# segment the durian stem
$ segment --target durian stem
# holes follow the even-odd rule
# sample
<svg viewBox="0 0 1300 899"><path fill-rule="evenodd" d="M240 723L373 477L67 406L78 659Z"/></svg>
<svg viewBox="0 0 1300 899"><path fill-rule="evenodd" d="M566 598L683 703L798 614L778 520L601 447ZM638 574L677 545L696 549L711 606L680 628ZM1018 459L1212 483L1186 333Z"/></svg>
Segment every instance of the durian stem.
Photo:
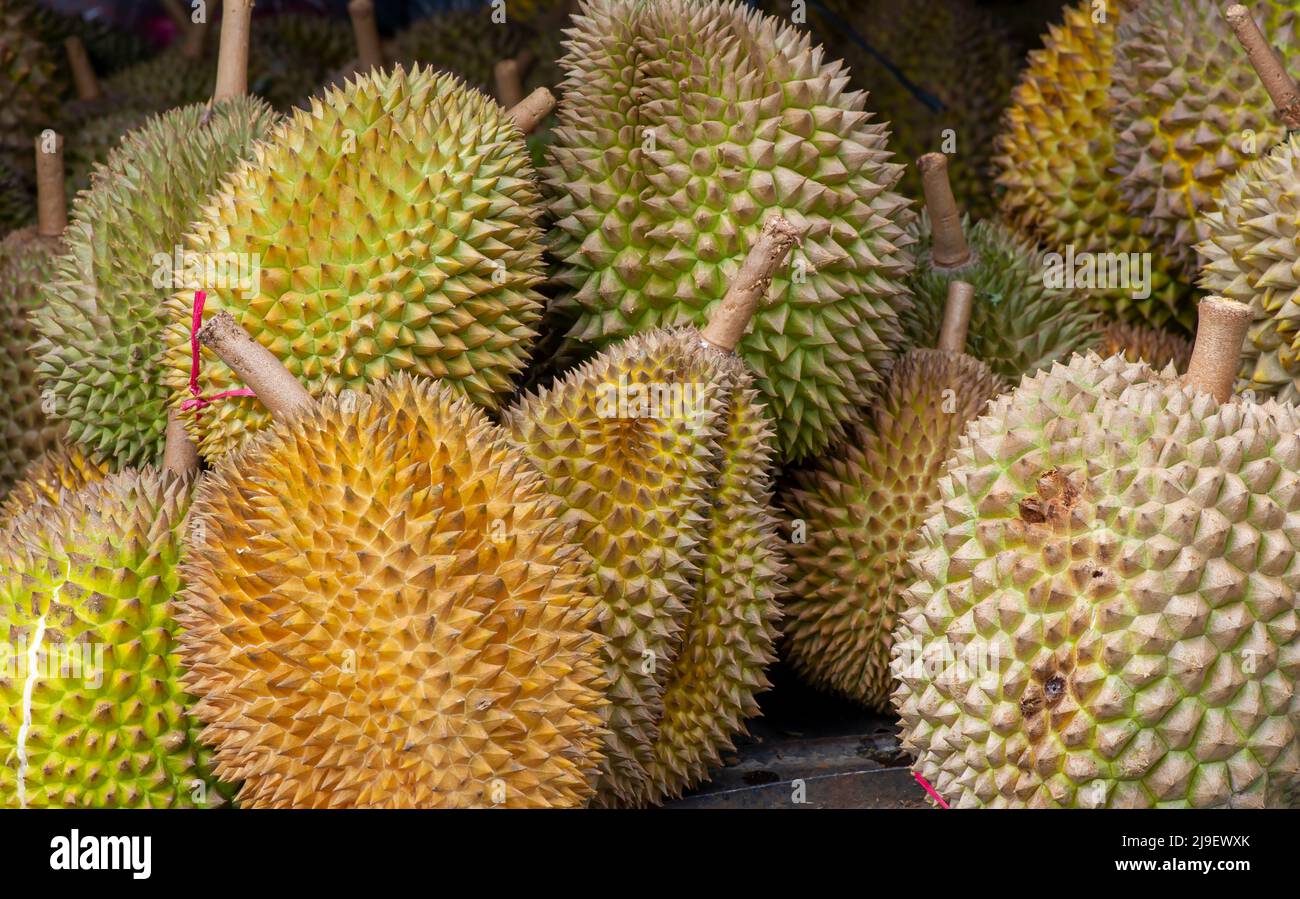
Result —
<svg viewBox="0 0 1300 899"><path fill-rule="evenodd" d="M954 353L964 353L970 320L972 313L975 289L970 283L958 279L949 283L944 314L937 345L938 350Z"/></svg>
<svg viewBox="0 0 1300 899"><path fill-rule="evenodd" d="M509 108L507 114L513 119L520 130L526 136L531 134L556 106L556 99L546 87L539 87L518 103Z"/></svg>
<svg viewBox="0 0 1300 899"><path fill-rule="evenodd" d="M768 219L723 299L702 333L703 341L724 352L733 352L742 338L758 306L766 296L775 272L784 262L801 233L783 217L776 215Z"/></svg>
<svg viewBox="0 0 1300 899"><path fill-rule="evenodd" d="M220 102L244 96L247 92L247 80L251 18L255 0L225 0L221 24L220 45L214 102Z"/></svg>
<svg viewBox="0 0 1300 899"><path fill-rule="evenodd" d="M949 182L947 155L940 153L929 153L919 158L917 163L921 176L926 208L929 214L932 234L932 245L931 254L934 265L939 268L950 269L962 267L972 262L972 254L963 232L961 217Z"/></svg>
<svg viewBox="0 0 1300 899"><path fill-rule="evenodd" d="M285 420L313 405L312 397L302 385L269 350L259 344L235 320L228 312L222 311L215 316L197 332L200 343L212 349L256 395L258 399L277 420Z"/></svg>
<svg viewBox="0 0 1300 899"><path fill-rule="evenodd" d="M97 101L103 99L103 92L84 45L78 36L69 36L64 42L65 50L73 76L78 97L81 101Z"/></svg>
<svg viewBox="0 0 1300 899"><path fill-rule="evenodd" d="M194 443L190 439L179 409L169 409L165 440L163 466L166 470L180 476L186 476L198 470L199 461L198 452Z"/></svg>
<svg viewBox="0 0 1300 899"><path fill-rule="evenodd" d="M378 29L372 0L352 0L348 4L348 10L352 23L356 40L360 70L364 72L383 67L385 62L380 35Z"/></svg>
<svg viewBox="0 0 1300 899"><path fill-rule="evenodd" d="M1198 390L1212 394L1219 402L1225 402L1232 396L1245 337L1254 314L1248 305L1215 296L1207 296L1198 304L1198 329L1185 381Z"/></svg>
<svg viewBox="0 0 1300 899"><path fill-rule="evenodd" d="M515 58L509 58L498 61L494 68L494 77L498 102L504 107L511 109L519 105L524 99L522 78L519 64Z"/></svg>
<svg viewBox="0 0 1300 899"><path fill-rule="evenodd" d="M1224 14L1261 80L1286 127L1292 131L1300 129L1300 90L1285 69L1282 60L1270 45L1248 9L1240 4L1233 4L1227 8Z"/></svg>
<svg viewBox="0 0 1300 899"><path fill-rule="evenodd" d="M63 156L63 137L53 131L45 131L35 139L35 157L37 177L38 234L48 237L59 237L67 226L67 208Z"/></svg>

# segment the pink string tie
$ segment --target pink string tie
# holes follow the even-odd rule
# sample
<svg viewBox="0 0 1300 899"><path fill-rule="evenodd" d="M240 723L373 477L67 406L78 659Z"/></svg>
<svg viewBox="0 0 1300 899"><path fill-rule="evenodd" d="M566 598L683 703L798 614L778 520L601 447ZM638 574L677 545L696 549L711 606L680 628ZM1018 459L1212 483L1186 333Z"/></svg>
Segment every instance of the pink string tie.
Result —
<svg viewBox="0 0 1300 899"><path fill-rule="evenodd" d="M934 789L924 777L913 771L913 776L916 780L937 803L944 809L950 809L949 805Z"/></svg>
<svg viewBox="0 0 1300 899"><path fill-rule="evenodd" d="M191 346L191 367L189 389L193 398L185 401L181 407L182 411L200 410L222 399L238 396L252 397L256 395L252 389L243 388L224 391L208 397L202 396L199 384L199 377L201 352L198 333L202 326L202 316L206 300L206 292L196 290L193 304L190 342Z"/></svg>

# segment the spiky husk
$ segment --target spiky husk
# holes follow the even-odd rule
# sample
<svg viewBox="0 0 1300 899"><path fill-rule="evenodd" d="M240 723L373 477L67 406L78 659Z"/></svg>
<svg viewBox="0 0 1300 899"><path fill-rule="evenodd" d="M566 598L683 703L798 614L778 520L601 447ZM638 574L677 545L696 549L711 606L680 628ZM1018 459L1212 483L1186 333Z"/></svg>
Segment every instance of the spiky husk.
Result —
<svg viewBox="0 0 1300 899"><path fill-rule="evenodd" d="M1208 235L1201 215L1214 209L1223 181L1285 136L1268 95L1234 35L1218 0L1147 0L1121 20L1111 94L1118 137L1114 156L1122 197L1155 245L1161 246L1183 279L1193 279L1196 269L1195 244ZM1251 7L1272 44L1285 58L1300 51L1300 3L1295 0L1266 0Z"/></svg>
<svg viewBox="0 0 1300 899"><path fill-rule="evenodd" d="M902 172L885 148L886 126L873 123L862 92L848 92L847 74L839 62L829 63L803 32L732 2L589 0L576 17L563 67L565 100L545 176L556 221L553 250L561 264L562 302L580 313L570 337L597 345L660 326L703 322L717 305L771 209L777 210L806 232L788 267L778 272L740 352L754 369L777 427L780 455L795 459L818 451L843 435L843 422L874 388L901 335L896 310L906 304L903 281L913 268L905 229L912 217L907 201L892 191Z"/></svg>
<svg viewBox="0 0 1300 899"><path fill-rule="evenodd" d="M599 804L653 804L701 781L757 707L753 696L768 685L763 672L770 659L782 572L770 501L771 432L750 376L739 361L702 346L699 332L689 329L656 330L615 345L550 388L527 396L504 415L511 440L526 452L567 507L567 515L592 559L605 612L601 625L609 640L606 662L610 700L608 757L597 785Z"/></svg>
<svg viewBox="0 0 1300 899"><path fill-rule="evenodd" d="M60 442L32 462L25 470L21 478L5 496L0 508L0 527L38 505L57 506L64 496L79 492L84 488L105 478L108 473L106 464L93 462L78 448Z"/></svg>
<svg viewBox="0 0 1300 899"><path fill-rule="evenodd" d="M40 40L29 7L18 0L0 0L0 148L16 152L25 161L30 157L33 140L42 129L52 126L57 115L58 105L66 89L65 79L61 78L53 51Z"/></svg>
<svg viewBox="0 0 1300 899"><path fill-rule="evenodd" d="M258 19L250 34L249 90L264 98L276 109L286 111L296 106L305 106L308 98L329 79L331 74L349 61L355 53L355 41L352 31L343 21L318 15L284 13Z"/></svg>
<svg viewBox="0 0 1300 899"><path fill-rule="evenodd" d="M116 109L86 118L62 129L64 136L64 155L69 196L90 187L96 164L106 163L110 153L120 145L124 136L145 123L155 111L126 102Z"/></svg>
<svg viewBox="0 0 1300 899"><path fill-rule="evenodd" d="M214 807L224 804L231 791L212 777L208 752L197 740L197 726L187 712L192 700L183 689L171 603L180 586L178 566L190 502L191 482L146 470L124 472L62 499L58 505L39 503L15 520L0 539L0 640L24 661L11 660L0 686L0 805L7 807ZM71 676L49 668L64 663Z"/></svg>
<svg viewBox="0 0 1300 899"><path fill-rule="evenodd" d="M236 253L260 260L260 287L257 292L208 283L208 310L227 310L316 395L333 395L403 371L444 380L478 404L494 409L528 359L543 305L535 288L543 279L539 199L529 158L517 127L498 105L448 74L398 68L361 76L344 89L332 89L281 125L206 203L187 237L188 250L201 256ZM256 398L231 398L186 419L203 456L222 457L271 418ZM192 289L170 299L165 379L177 407L189 397ZM199 382L205 396L241 386L220 359L205 357Z"/></svg>
<svg viewBox="0 0 1300 899"><path fill-rule="evenodd" d="M913 769L953 806L1259 806L1280 804L1300 777L1299 624L1294 600L1300 579L1291 521L1300 504L1300 412L1287 404L1218 401L1144 365L1087 354L1023 382L970 425L940 485L941 500L911 558L914 575L894 638L892 673L901 681L893 700L902 717L903 745L918 758Z"/></svg>
<svg viewBox="0 0 1300 899"><path fill-rule="evenodd" d="M205 101L213 95L217 68L214 54L210 52L196 60L185 55L179 46L172 46L153 58L129 67L102 81L104 92L111 97L131 98L131 102L140 107L160 111Z"/></svg>
<svg viewBox="0 0 1300 899"><path fill-rule="evenodd" d="M1129 362L1144 361L1154 369L1161 370L1172 363L1179 373L1186 372L1191 355L1192 342L1181 335L1164 330L1118 322L1108 322L1100 330L1100 339L1096 349L1101 356L1122 355Z"/></svg>
<svg viewBox="0 0 1300 899"><path fill-rule="evenodd" d="M1212 293L1250 305L1255 315L1243 347L1240 386L1290 402L1300 401L1300 278L1293 267L1300 249L1300 137L1292 137L1226 182L1217 209L1202 217L1209 236L1197 248L1203 263L1199 285Z"/></svg>
<svg viewBox="0 0 1300 899"><path fill-rule="evenodd" d="M388 54L397 63L409 69L417 65L454 73L470 85L490 95L494 92L494 67L498 61L517 55L523 46L521 32L509 22L497 23L492 20L494 11L491 4L472 9L446 11L418 20L394 36Z"/></svg>
<svg viewBox="0 0 1300 899"><path fill-rule="evenodd" d="M938 493L938 480L965 424L979 415L1004 384L988 367L970 356L920 348L903 355L864 422L852 430L843 448L796 474L784 504L790 520L803 524L804 540L788 543L793 584L783 599L785 654L796 670L810 682L837 691L875 710L887 709L894 682L889 672L891 638L906 581L906 559Z"/></svg>
<svg viewBox="0 0 1300 899"><path fill-rule="evenodd" d="M599 608L591 589L589 565L534 470L485 416L446 385L400 375L359 395L327 399L288 425L276 423L202 481L195 502L197 528L184 569L187 585L182 601L183 651L205 736L216 748L216 772L244 782L238 800L248 807L355 807L576 806L586 801L600 756L604 684L598 663L603 643L593 627Z"/></svg>
<svg viewBox="0 0 1300 899"><path fill-rule="evenodd" d="M856 85L868 91L868 104L890 126L891 144L904 159L915 159L928 152L949 152L951 183L960 206L978 219L994 214L992 150L1000 116L1007 104L1017 76L1018 58L1009 36L995 16L969 0L940 0L926 4L921 14L912 0L844 0L826 4L835 14L828 17L818 5L809 5L810 19L835 55L843 57ZM902 184L904 194L911 197L923 196L917 167L907 166ZM839 26L842 21L888 61L888 66Z"/></svg>
<svg viewBox="0 0 1300 899"><path fill-rule="evenodd" d="M7 492L22 475L27 466L57 442L62 428L47 412L49 405L37 378L37 365L29 350L35 332L30 318L38 306L40 290L51 276L55 257L63 248L60 240L40 236L34 227L12 233L0 243L0 496Z"/></svg>
<svg viewBox="0 0 1300 899"><path fill-rule="evenodd" d="M999 223L985 219L972 226L968 219L962 223L974 260L957 270L936 268L931 257L931 233L928 215L923 214L916 228L918 242L917 271L910 282L914 304L901 315L908 347L932 347L940 331L950 282L958 279L972 284L976 290L966 345L969 352L1002 376L1013 380L1051 365L1055 361L1095 344L1097 315L1085 290L1045 287L1044 279L1049 268L1047 258L1029 242Z"/></svg>
<svg viewBox="0 0 1300 899"><path fill-rule="evenodd" d="M1115 317L1160 327L1168 323L1191 329L1195 311L1190 288L1172 278L1170 264L1141 232L1142 221L1130 214L1119 192L1115 167L1115 133L1108 106L1119 4L1108 0L1104 22L1094 21L1094 0L1085 0L1065 10L1064 23L1052 27L1042 49L1031 52L1029 65L1015 88L996 143L997 184L1002 188L1001 210L1005 221L1049 251L1127 254L1151 254L1150 296L1134 299L1130 285L1088 291L1099 309Z"/></svg>
<svg viewBox="0 0 1300 899"><path fill-rule="evenodd" d="M65 236L68 251L59 257L32 319L38 338L33 345L44 387L54 394L57 417L67 422L69 439L82 445L93 457L126 466L152 463L161 453L166 420L166 391L159 372L165 350L161 341L170 297L175 255L206 197L271 128L275 115L261 100L242 98L215 106L210 115L202 104L165 112L129 134L110 156L93 189L77 198Z"/></svg>

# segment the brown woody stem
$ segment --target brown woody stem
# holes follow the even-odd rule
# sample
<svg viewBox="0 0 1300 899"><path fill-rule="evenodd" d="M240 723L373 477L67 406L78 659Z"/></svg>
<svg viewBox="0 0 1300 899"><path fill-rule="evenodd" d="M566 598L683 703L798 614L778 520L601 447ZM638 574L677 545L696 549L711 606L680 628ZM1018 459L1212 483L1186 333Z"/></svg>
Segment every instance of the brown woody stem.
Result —
<svg viewBox="0 0 1300 899"><path fill-rule="evenodd" d="M937 345L938 350L955 353L964 353L970 319L972 313L975 289L969 282L955 280L949 283L944 314Z"/></svg>
<svg viewBox="0 0 1300 899"><path fill-rule="evenodd" d="M360 71L364 72L385 66L385 60L374 11L373 0L352 0L348 4L348 10L353 26L357 47Z"/></svg>
<svg viewBox="0 0 1300 899"><path fill-rule="evenodd" d="M520 130L525 136L533 132L536 128L551 112L555 108L556 102L555 98L547 88L539 87L518 103L509 107L507 114L513 119Z"/></svg>
<svg viewBox="0 0 1300 899"><path fill-rule="evenodd" d="M225 0L221 23L220 44L216 84L214 92L214 101L219 102L244 96L247 92L248 61L252 11L256 0Z"/></svg>
<svg viewBox="0 0 1300 899"><path fill-rule="evenodd" d="M1244 49L1284 123L1289 130L1300 130L1300 90L1285 69L1282 60L1270 45L1248 9L1240 4L1234 4L1226 9L1224 15Z"/></svg>
<svg viewBox="0 0 1300 899"><path fill-rule="evenodd" d="M524 99L522 76L518 61L512 57L498 61L494 68L494 77L498 102L509 110L521 103Z"/></svg>
<svg viewBox="0 0 1300 899"><path fill-rule="evenodd" d="M799 230L778 214L768 219L723 299L702 333L705 342L724 352L733 352L738 345L759 305L765 298L776 270L783 264L800 236Z"/></svg>
<svg viewBox="0 0 1300 899"><path fill-rule="evenodd" d="M1244 339L1253 317L1252 309L1247 305L1215 296L1207 296L1198 305L1198 329L1190 363L1185 377L1187 382L1196 389L1211 394L1221 402L1228 400L1232 395L1239 368Z"/></svg>
<svg viewBox="0 0 1300 899"><path fill-rule="evenodd" d="M216 353L255 394L264 407L268 409L277 420L284 420L313 405L313 401L309 393L272 353L253 339L228 312L221 311L200 329L197 336L200 342Z"/></svg>
<svg viewBox="0 0 1300 899"><path fill-rule="evenodd" d="M83 101L97 101L103 98L103 92L84 45L78 36L70 36L64 40L65 50L73 76L78 98Z"/></svg>
<svg viewBox="0 0 1300 899"><path fill-rule="evenodd" d="M169 409L164 449L163 467L168 471L181 476L189 475L198 469L199 459L196 446L189 438L181 413L176 409Z"/></svg>
<svg viewBox="0 0 1300 899"><path fill-rule="evenodd" d="M38 217L37 230L40 235L48 237L59 237L67 226L67 208L63 153L63 137L51 131L45 131L35 139L35 158L37 177L37 205Z"/></svg>
<svg viewBox="0 0 1300 899"><path fill-rule="evenodd" d="M961 217L949 181L947 155L940 153L929 153L919 158L917 164L921 174L926 208L929 214L932 236L931 256L935 267L947 269L959 268L972 262L972 254L963 233Z"/></svg>

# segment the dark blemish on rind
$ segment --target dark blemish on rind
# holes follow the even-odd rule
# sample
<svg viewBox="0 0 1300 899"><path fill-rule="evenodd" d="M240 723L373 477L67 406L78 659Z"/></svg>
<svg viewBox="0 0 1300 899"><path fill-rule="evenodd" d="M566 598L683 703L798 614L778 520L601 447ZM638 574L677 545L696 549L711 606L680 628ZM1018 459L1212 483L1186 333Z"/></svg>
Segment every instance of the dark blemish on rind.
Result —
<svg viewBox="0 0 1300 899"><path fill-rule="evenodd" d="M1040 711L1042 703L1042 696L1030 695L1021 700L1020 706L1023 717L1031 717Z"/></svg>

